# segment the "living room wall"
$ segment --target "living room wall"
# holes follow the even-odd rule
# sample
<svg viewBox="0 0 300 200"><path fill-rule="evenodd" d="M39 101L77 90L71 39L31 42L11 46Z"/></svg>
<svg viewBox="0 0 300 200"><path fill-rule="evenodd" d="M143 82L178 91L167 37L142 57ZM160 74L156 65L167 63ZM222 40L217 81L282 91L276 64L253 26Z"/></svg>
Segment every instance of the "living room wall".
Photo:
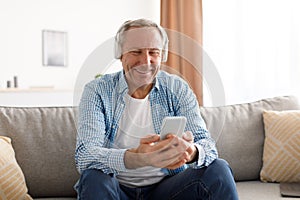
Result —
<svg viewBox="0 0 300 200"><path fill-rule="evenodd" d="M139 18L149 18L159 23L160 13L160 1L138 0L108 0L110 1L98 0L38 0L9 0L11 1L0 0L0 22L1 26L0 49L0 89L6 88L6 80L13 80L13 76L18 76L19 88L40 87L53 87L56 89L73 89L78 73L83 63L90 53L103 42L113 36L119 27L125 20ZM65 67L46 67L42 65L42 29L58 30L67 32L68 38L68 65Z"/></svg>
<svg viewBox="0 0 300 200"><path fill-rule="evenodd" d="M296 0L289 0L285 1L277 0L230 0L226 1L220 0L203 0L203 47L213 61L220 76L224 87L225 93L226 104L232 104L248 102L271 97L285 95L292 95L297 96L300 100L300 61L299 57L300 53L300 14L299 10L300 6L300 1ZM207 67L203 66L205 75ZM204 98L208 98L208 95L204 96Z"/></svg>

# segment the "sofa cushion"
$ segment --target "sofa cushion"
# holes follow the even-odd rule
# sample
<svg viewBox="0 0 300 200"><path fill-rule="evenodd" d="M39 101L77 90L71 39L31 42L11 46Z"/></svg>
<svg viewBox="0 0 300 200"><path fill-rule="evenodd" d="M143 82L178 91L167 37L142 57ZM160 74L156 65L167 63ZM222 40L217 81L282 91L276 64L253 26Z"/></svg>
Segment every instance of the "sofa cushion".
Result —
<svg viewBox="0 0 300 200"><path fill-rule="evenodd" d="M261 172L261 180L265 182L300 182L300 110L295 111L264 111L263 116L265 132L265 139L263 155L263 166Z"/></svg>
<svg viewBox="0 0 300 200"><path fill-rule="evenodd" d="M28 199L28 200L32 199L27 193L28 190L26 184L24 176L22 171L17 162L15 158L15 153L11 144L11 139L7 137L1 136L0 137L0 199Z"/></svg>
<svg viewBox="0 0 300 200"><path fill-rule="evenodd" d="M235 105L216 107L204 107L200 108L202 116L206 123L209 130L216 142L220 157L228 161L232 168L236 180L258 180L260 176L260 172L262 165L262 160L264 140L264 131L262 115L263 110L275 110L279 111L286 110L292 110L299 109L300 107L296 98L292 96L284 96L282 97L277 97L265 99L254 102Z"/></svg>
<svg viewBox="0 0 300 200"><path fill-rule="evenodd" d="M29 194L34 197L76 196L73 186L79 177L75 165L74 157L76 138L76 128L75 123L77 110L71 107L26 107L24 108L0 107L0 133L12 138L12 142L15 150L17 160L24 173L29 191Z"/></svg>

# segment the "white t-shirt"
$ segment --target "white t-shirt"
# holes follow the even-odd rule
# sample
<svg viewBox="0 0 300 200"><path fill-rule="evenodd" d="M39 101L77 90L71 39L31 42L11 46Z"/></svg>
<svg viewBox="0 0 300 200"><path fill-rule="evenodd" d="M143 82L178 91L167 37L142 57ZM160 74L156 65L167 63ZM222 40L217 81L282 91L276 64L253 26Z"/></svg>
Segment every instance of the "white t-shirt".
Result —
<svg viewBox="0 0 300 200"><path fill-rule="evenodd" d="M114 144L115 144L115 148L124 149L134 148L138 147L141 138L147 135L155 133L152 120L151 109L150 105L149 96L143 99L136 99L127 94L125 97L125 109L122 117L120 120L119 128ZM156 168L149 166L145 167L131 170L128 172L121 172L116 176L119 182L124 185L130 187L136 187L150 185L158 182L164 178L165 174L161 170L161 168Z"/></svg>

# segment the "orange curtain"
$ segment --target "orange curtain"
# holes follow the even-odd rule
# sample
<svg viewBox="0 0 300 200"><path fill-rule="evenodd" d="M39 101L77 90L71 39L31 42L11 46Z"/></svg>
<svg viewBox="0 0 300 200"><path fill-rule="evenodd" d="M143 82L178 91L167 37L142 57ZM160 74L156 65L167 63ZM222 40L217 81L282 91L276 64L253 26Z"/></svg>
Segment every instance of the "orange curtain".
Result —
<svg viewBox="0 0 300 200"><path fill-rule="evenodd" d="M169 48L168 61L163 66L163 70L180 75L182 77L187 81L197 97L199 104L203 106L203 93L202 70L202 0L161 0L161 26L165 28L168 34L170 42L169 43Z"/></svg>

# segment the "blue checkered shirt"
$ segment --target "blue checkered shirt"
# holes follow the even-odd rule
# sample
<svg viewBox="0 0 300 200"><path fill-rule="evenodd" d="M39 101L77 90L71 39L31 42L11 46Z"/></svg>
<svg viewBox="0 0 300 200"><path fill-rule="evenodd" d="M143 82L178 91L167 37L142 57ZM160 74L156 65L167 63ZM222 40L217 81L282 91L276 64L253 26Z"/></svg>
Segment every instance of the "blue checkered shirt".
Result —
<svg viewBox="0 0 300 200"><path fill-rule="evenodd" d="M118 129L120 120L125 107L124 97L128 92L128 86L122 71L112 74L108 74L92 81L85 86L81 99L79 107L79 112L78 131L75 156L76 166L80 173L87 168L99 169L108 174L112 173L117 175L119 171L126 172L127 170L124 163L124 156L126 149L122 149L114 148L114 142ZM194 94L187 83L177 76L160 71L156 77L154 86L149 95L153 124L155 132L159 134L162 121L165 116L185 116L187 120L186 130L193 132L195 145L204 149L204 157L193 163L174 170L163 169L166 174L172 175L184 170L188 167L199 168L210 165L209 164L218 157L214 140L212 139L200 114L198 103Z"/></svg>

